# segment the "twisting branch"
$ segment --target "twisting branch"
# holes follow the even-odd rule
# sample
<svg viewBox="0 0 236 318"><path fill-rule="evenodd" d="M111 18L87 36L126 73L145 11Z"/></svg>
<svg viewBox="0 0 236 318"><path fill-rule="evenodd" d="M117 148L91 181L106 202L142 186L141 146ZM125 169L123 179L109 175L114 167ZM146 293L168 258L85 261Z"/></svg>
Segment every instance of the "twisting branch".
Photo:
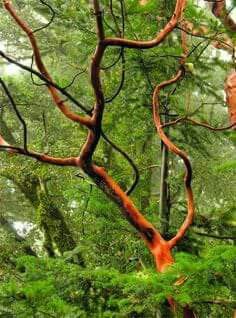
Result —
<svg viewBox="0 0 236 318"><path fill-rule="evenodd" d="M194 208L193 195L191 187L192 171L190 162L185 152L181 150L174 144L169 139L164 132L159 112L159 96L162 89L180 80L184 74L184 69L183 64L186 58L185 37L182 35L182 40L184 55L180 61L181 67L175 76L171 79L163 82L156 86L153 95L153 117L156 128L163 142L170 150L182 158L186 168L185 183L188 205L188 213L176 236L167 242L162 237L159 232L142 214L134 205L132 201L125 192L108 174L104 168L96 166L93 162L93 155L97 147L100 137L104 136L102 129L102 124L105 102L101 78L100 74L102 61L106 48L110 46L117 46L121 48L145 49L152 48L163 42L166 38L175 28L182 15L186 1L184 0L177 0L174 12L169 21L161 31L157 34L155 38L149 41L129 40L121 37L110 38L106 37L103 26L103 19L102 12L99 5L100 0L93 0L94 14L96 19L97 35L97 46L91 64L91 82L95 100L93 111L84 111L90 116L84 117L80 116L72 112L61 98L58 92L61 92L77 105L81 108L81 106L71 95L54 83L42 61L40 51L33 32L27 24L19 17L11 4L11 1L5 0L4 5L14 19L17 24L27 35L31 43L37 67L39 72L34 71L30 68L21 65L23 69L27 70L36 75L46 83L54 102L64 115L70 119L88 128L88 135L79 157L57 158L16 147L7 144L4 139L0 136L0 149L10 152L25 155L36 159L40 161L57 165L80 167L107 196L115 202L129 222L135 227L153 255L157 266L158 271L163 272L166 268L174 262L173 258L170 251L183 236L192 222L194 214ZM12 63L11 58L5 56L1 51L0 55ZM122 13L123 27L122 31L124 34L124 12ZM174 306L174 302L172 298L168 301ZM19 65L21 63L14 61L14 64ZM195 316L191 312L191 317ZM123 4L123 0L119 2Z"/></svg>
<svg viewBox="0 0 236 318"><path fill-rule="evenodd" d="M80 167L80 158L78 157L70 157L66 158L56 157L50 156L45 154L32 151L26 150L23 148L12 146L7 143L2 137L0 134L0 151L5 151L11 153L22 155L24 155L35 159L41 162L42 162L54 165L63 166L69 166Z"/></svg>
<svg viewBox="0 0 236 318"><path fill-rule="evenodd" d="M186 117L182 117L180 118L179 118L174 121L168 122L162 125L162 129L163 128L176 125L177 124L183 122L188 122L194 125L200 126L208 129L214 131L222 131L230 129L234 126L235 126L235 123L232 124L225 127L213 127L206 123L199 122L190 118Z"/></svg>
<svg viewBox="0 0 236 318"><path fill-rule="evenodd" d="M91 115L92 111L87 109L84 105L83 105L75 98L68 92L57 84L49 80L44 76L40 73L33 69L13 59L0 50L0 56L10 63L11 63L28 72L33 74L45 83L54 87L62 94L68 98L73 104L79 108L88 115ZM131 194L138 183L139 177L139 173L137 168L135 164L131 158L124 151L108 138L108 137L101 129L101 135L105 141L109 144L126 159L131 166L134 171L135 177L133 184L129 190L128 189L127 193Z"/></svg>
<svg viewBox="0 0 236 318"><path fill-rule="evenodd" d="M120 187L107 173L103 168L95 165L92 160L94 152L102 135L102 122L105 103L102 85L100 76L101 64L105 51L108 46L117 46L131 48L150 48L156 46L164 40L177 24L185 7L185 0L177 0L175 10L170 20L161 32L152 41L144 41L128 40L121 38L106 38L104 31L102 13L99 4L99 0L93 0L94 10L94 14L96 19L97 33L97 46L91 64L91 82L95 98L95 104L89 118L79 117L77 121L88 128L88 135L79 157L61 158L55 158L44 154L40 154L30 151L26 153L24 149L10 146L5 144L3 139L1 148L11 150L15 153L23 154L44 162L60 165L69 165L81 168L86 174L92 178L93 182L117 204L128 220L137 230L146 243L154 257L158 270L162 272L168 266L174 262L171 252L171 245L162 238L160 234L151 223L147 221L140 211L136 208L131 200L128 196ZM39 70L40 76L34 71L37 76L47 82L49 91L52 96L55 103L60 109L65 116L75 121L76 114L68 113L68 109L64 102L59 99L58 91L62 92L62 89L57 89L56 85L50 84L53 82L42 61L39 49L35 38L29 26L19 17L9 1L4 1L5 6L21 29L26 33L31 43L34 53L36 64ZM192 177L189 173L186 179L186 184L189 185ZM0 53L6 60L11 61L11 58L5 56L0 51ZM22 68L27 69L27 67L21 65ZM17 65L17 62L13 62Z"/></svg>
<svg viewBox="0 0 236 318"><path fill-rule="evenodd" d="M168 34L172 32L176 26L181 16L186 4L186 0L177 0L174 12L171 18L164 28L158 33L154 39L147 41L132 40L120 38L108 38L104 39L103 44L106 46L117 46L131 48L145 49L152 48L158 45L162 42L164 41Z"/></svg>
<svg viewBox="0 0 236 318"><path fill-rule="evenodd" d="M28 37L32 47L35 59L36 64L41 74L45 76L50 82L52 79L44 64L42 60L40 51L33 31L23 19L19 17L17 13L11 3L12 1L4 0L4 5L6 9L10 14L20 28L25 32ZM83 117L71 111L64 101L62 100L54 86L48 85L48 89L52 97L54 102L63 114L72 121L77 122L91 129L91 119L88 117Z"/></svg>
<svg viewBox="0 0 236 318"><path fill-rule="evenodd" d="M226 2L225 0L217 1L215 0L209 5L213 14L217 18L221 21L223 25L231 31L235 32L236 30L236 25L235 21L231 18L230 13L230 11L228 12L227 13Z"/></svg>
<svg viewBox="0 0 236 318"><path fill-rule="evenodd" d="M190 161L186 153L178 148L169 138L164 131L159 112L160 105L159 101L159 97L161 90L170 85L177 82L181 79L185 72L183 65L189 53L188 53L186 33L182 31L181 36L181 42L184 55L180 61L180 69L174 77L169 80L167 80L156 86L153 95L152 105L153 113L153 118L156 128L157 132L165 146L173 153L179 156L183 160L186 170L184 181L185 185L187 200L187 215L183 223L179 229L177 233L168 243L171 249L176 245L178 241L182 239L189 227L192 223L194 216L194 210L195 212L193 194L191 186L192 174L192 169Z"/></svg>
<svg viewBox="0 0 236 318"><path fill-rule="evenodd" d="M107 173L102 167L99 167L92 163L92 156L100 137L102 117L104 108L104 97L101 84L100 73L100 65L105 49L103 42L105 38L104 29L103 29L101 12L98 0L94 0L94 11L96 18L98 42L91 66L91 81L95 96L95 104L92 119L94 127L89 133L87 140L81 152L80 160L82 169L87 173L97 185L105 193L119 206L128 220L139 232L154 255L161 254L159 250L160 246L166 246L166 243L159 233L150 222L149 223L133 204L133 203L124 191L120 187ZM167 265L170 265L173 261L172 257L168 251L167 252L164 259L157 257L156 258L158 268L161 272Z"/></svg>
<svg viewBox="0 0 236 318"><path fill-rule="evenodd" d="M186 153L178 148L174 143L170 141L170 140L165 133L162 127L162 124L159 113L159 95L161 90L170 85L180 80L184 73L184 69L182 65L180 69L177 73L172 79L165 81L158 85L156 87L153 94L153 117L156 128L159 135L161 139L168 149L172 152L180 157L183 161L185 165L186 169L185 179L184 179L188 204L188 212L185 220L178 231L175 237L168 242L170 247L173 248L177 243L184 235L187 230L191 224L193 220L194 214L194 206L193 195L191 187L192 171L191 165Z"/></svg>
<svg viewBox="0 0 236 318"><path fill-rule="evenodd" d="M106 103L111 103L120 93L124 85L125 81L125 61L124 48L122 48L121 51L121 77L119 85L116 91L112 97L106 99L105 102Z"/></svg>
<svg viewBox="0 0 236 318"><path fill-rule="evenodd" d="M94 92L95 98L95 104L93 110L93 114L91 120L93 130L90 130L86 141L81 151L81 159L85 166L92 161L92 157L95 150L99 141L101 133L101 127L105 103L100 76L100 69L103 56L105 51L105 47L102 43L105 37L104 31L103 24L102 12L98 0L94 0L94 12L96 20L97 34L98 41L97 45L91 64L91 75L90 73L91 80L91 84Z"/></svg>
<svg viewBox="0 0 236 318"><path fill-rule="evenodd" d="M53 22L56 15L56 13L52 6L49 5L49 4L42 0L39 1L43 4L43 5L48 7L51 13L52 14L50 19L48 23L47 23L41 27L38 28L33 31L35 33L40 31L44 29L49 27Z"/></svg>
<svg viewBox="0 0 236 318"><path fill-rule="evenodd" d="M175 11L171 19L164 29L160 33L154 40L154 46L155 46L162 42L165 38L174 28L174 24L176 25L181 14L185 6L185 1L180 1L180 0L176 2L176 6ZM36 58L36 63L42 64L41 57L39 53L39 50L35 39L31 33L32 32L31 30L26 23L19 18L18 17L14 9L9 2L10 1L5 1L5 6L8 11L13 15L13 17L21 28L26 32L31 42L33 49L35 49L35 58L39 56L39 60L38 62ZM46 76L46 77L48 84L52 83L52 82L51 78ZM41 75L45 75L44 72L45 66L44 68L44 64L41 73ZM104 47L107 47L108 43L103 43ZM64 101L60 100L60 102L63 107ZM134 41L136 44L140 41ZM137 174L136 172L136 182L137 180ZM57 100L54 99L54 100L57 104ZM84 147L83 150L84 150L88 147ZM102 23L102 19L100 23L101 25ZM55 89L55 85L52 85ZM68 96L68 92L67 94L63 94ZM77 104L76 102L77 106L82 106ZM84 154L87 151L83 151ZM49 88L51 88L50 84ZM53 90L54 92L57 90ZM114 44L111 43L110 45ZM153 44L152 42L151 47ZM42 76L41 79L43 79ZM146 45L145 43L144 46Z"/></svg>
<svg viewBox="0 0 236 318"><path fill-rule="evenodd" d="M16 114L16 115L23 127L23 139L24 149L27 153L27 127L26 123L24 119L21 115L20 111L19 111L17 106L14 100L14 99L5 83L2 79L1 77L0 79L0 83L11 104L13 109Z"/></svg>

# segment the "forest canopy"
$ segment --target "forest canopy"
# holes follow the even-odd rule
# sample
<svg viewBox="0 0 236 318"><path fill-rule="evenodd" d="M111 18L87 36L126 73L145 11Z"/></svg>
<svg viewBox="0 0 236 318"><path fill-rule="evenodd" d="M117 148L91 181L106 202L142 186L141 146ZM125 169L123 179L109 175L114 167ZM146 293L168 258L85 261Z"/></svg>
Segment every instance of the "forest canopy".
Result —
<svg viewBox="0 0 236 318"><path fill-rule="evenodd" d="M0 10L0 188L1 192L0 203L0 317L66 317L95 317L166 318L171 317L198 318L234 318L236 313L236 246L236 54L236 1L178 0L174 1L144 0L36 0L14 1L2 0Z"/></svg>

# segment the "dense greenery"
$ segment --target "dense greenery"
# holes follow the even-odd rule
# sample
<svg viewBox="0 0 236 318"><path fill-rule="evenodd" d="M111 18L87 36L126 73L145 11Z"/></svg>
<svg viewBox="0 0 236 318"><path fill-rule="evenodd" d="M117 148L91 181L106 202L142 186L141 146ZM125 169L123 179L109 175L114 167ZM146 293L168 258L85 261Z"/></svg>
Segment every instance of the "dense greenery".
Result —
<svg viewBox="0 0 236 318"><path fill-rule="evenodd" d="M151 255L134 229L130 226L116 206L106 198L90 179L76 168L57 167L39 163L30 158L0 152L0 162L0 317L147 317L171 317L166 299L171 296L177 303L176 315L181 315L183 308L187 305L194 309L197 317L204 318L232 317L236 300L235 289L236 249L234 244L236 235L236 131L213 132L198 126L182 123L168 128L170 138L189 154L193 167L193 184L197 213L193 224L174 252L176 263L164 273L156 273ZM160 219L161 169L163 165L163 149L153 123L151 109L151 95L155 85L173 76L178 68L182 52L180 40L180 29L176 28L161 45L149 50L124 50L125 62L120 59L113 67L106 68L115 62L121 53L119 48L109 48L103 60L102 76L105 95L108 100L116 92L121 80L123 67L125 80L120 94L110 103L106 104L102 130L133 159L140 172L140 181L131 196L144 215L158 228L163 229L165 237L173 237L186 215L186 205L183 184L183 165L177 157L168 152L168 173L167 182L169 197L164 201L170 215L162 214ZM224 79L234 65L230 54L224 50L216 50L211 41L219 34L227 35L235 46L235 33L231 32L212 15L211 11L189 0L184 16L197 29L202 24L208 29L203 38L192 35L188 35L189 56L186 62L186 73L181 81L164 90L161 95L161 104L164 121L174 120L180 116L188 116L202 122L208 122L213 126L228 126L228 120L224 94ZM90 65L97 41L93 10L86 0L51 0L46 2L55 10L55 17L50 26L35 33L39 42L44 61L56 83L67 90L89 110L93 105L94 98L90 83ZM29 149L62 157L77 155L87 135L86 130L67 120L54 106L44 84L35 76L11 66L1 59L1 74L27 124ZM141 6L139 0L113 1L114 16L111 12L110 1L102 0L105 31L110 36L115 36L124 21L125 38L151 39L163 27L172 14L175 2L151 0ZM1 7L0 33L2 50L24 64L31 65L32 50L26 36ZM95 153L95 162L104 167L121 186L126 191L134 180L134 172L125 158L102 139ZM23 141L22 127L3 89L0 93L0 133L9 143L19 146ZM40 1L32 0L13 1L20 15L35 29L50 21L51 9ZM125 2L125 18L123 22L120 5ZM73 110L78 110L71 104Z"/></svg>
<svg viewBox="0 0 236 318"><path fill-rule="evenodd" d="M235 268L235 247L223 246L218 246L209 251L203 252L203 256L200 258L181 253L176 254L177 263L164 275L159 275L147 269L135 272L120 273L116 270L105 267L99 267L84 269L69 263L65 259L40 259L30 256L25 256L17 259L15 265L17 270L11 278L1 284L2 313L11 317L13 312L18 314L18 317L43 317L47 314L54 317L154 317L158 308L158 304L164 303L169 295L173 295L179 305L192 304L201 317L206 317L210 312L214 315L219 313L219 305L224 311L225 318L229 316L235 304L235 295L232 290L236 283L234 274ZM187 272L184 285L174 283Z"/></svg>

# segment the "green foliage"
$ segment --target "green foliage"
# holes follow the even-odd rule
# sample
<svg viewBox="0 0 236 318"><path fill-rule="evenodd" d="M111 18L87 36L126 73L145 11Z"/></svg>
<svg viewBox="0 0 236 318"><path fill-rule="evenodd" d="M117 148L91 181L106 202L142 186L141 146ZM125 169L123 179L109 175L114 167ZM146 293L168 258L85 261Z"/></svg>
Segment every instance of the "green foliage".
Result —
<svg viewBox="0 0 236 318"><path fill-rule="evenodd" d="M83 269L75 265L69 264L62 259L39 259L32 257L22 257L17 259L16 266L15 278L11 277L7 282L2 282L0 286L1 291L0 302L1 306L6 306L11 314L21 317L28 317L34 313L41 317L48 314L57 317L145 317L149 318L154 317L160 305L165 302L166 297L173 296L181 308L186 304L191 305L203 318L211 303L222 304L230 313L235 302L236 284L234 273L236 265L236 248L232 246L225 246L219 245L203 252L201 258L194 257L188 254L176 253L176 264L164 274L160 274L147 270L125 274L113 269L99 267ZM183 278L180 283L175 283ZM217 317L212 313L211 317ZM225 315L225 318L231 316Z"/></svg>
<svg viewBox="0 0 236 318"><path fill-rule="evenodd" d="M3 317L72 317L142 317L152 318L170 294L174 296L180 309L186 304L190 304L201 318L232 317L232 307L235 303L235 249L230 238L235 237L236 186L235 171L235 153L236 137L235 132L214 133L195 126L180 124L169 129L168 134L175 143L189 154L193 167L193 186L197 211L192 230L178 246L178 251L187 251L192 254L176 253L176 264L165 274L156 274L153 270L153 260L142 242L117 208L95 186L90 180L75 169L47 166L22 157L1 155L0 169L1 213L12 226L17 222L33 229L17 239L16 230L2 226L0 233L0 311ZM161 147L153 123L151 111L151 94L155 85L173 76L178 68L182 50L180 43L180 30L176 28L160 46L150 50L125 50L125 83L119 95L111 104L106 104L103 122L103 128L107 135L134 160L140 172L140 181L132 196L135 203L149 220L158 228L159 224L159 192L161 157ZM226 107L222 91L224 78L232 66L231 58L215 51L210 45L209 39L226 30L208 10L201 8L193 1L188 1L184 16L196 28L203 24L208 29L205 39L188 35L188 45L191 53L186 61L187 71L182 81L161 92L161 112L169 111L170 115L161 119L172 120L182 116L190 116L202 122L208 122L213 126L227 125ZM51 26L36 33L43 58L54 80L63 87L71 83L75 75L83 71L67 90L90 110L94 104L94 97L90 82L90 63L96 44L96 29L94 16L87 0L50 0L50 4L55 10L56 16ZM21 113L27 123L30 149L63 157L77 155L86 138L86 131L63 117L54 106L44 86L33 85L29 73L7 74L7 67L3 65L3 76L11 91ZM125 38L151 39L162 29L173 13L174 1L165 2L150 0L142 7L137 0L125 1ZM186 214L186 204L183 186L184 170L181 162L170 154L168 184L170 192L171 208L168 237L175 234ZM102 140L95 154L95 162L105 167L123 189L127 190L133 181L133 171L125 159ZM28 40L1 7L0 37L10 54L27 64L32 53ZM8 141L16 145L22 145L22 128L4 93L0 92L0 132ZM51 18L50 10L39 1L31 0L20 0L13 3L34 30ZM112 97L121 80L121 65L120 60L113 68L102 70L103 86L106 98ZM109 0L101 0L106 36L115 36L117 29L111 12ZM55 259L27 257L25 247L30 245L39 257L45 254L48 242L53 251L63 256ZM108 48L102 63L105 67L115 62L120 54L119 48ZM118 25L122 27L120 1L113 0L113 8ZM48 197L38 196L39 179L46 185ZM76 266L80 252L85 260L86 268ZM215 246L216 239L222 237L226 245ZM216 236L197 236L196 231ZM178 279L184 279L183 284L175 284ZM70 109L80 112L70 103ZM33 77L36 83L41 84L39 79Z"/></svg>
<svg viewBox="0 0 236 318"><path fill-rule="evenodd" d="M230 160L228 161L227 161L223 164L216 167L215 168L217 172L232 171L236 170L236 160Z"/></svg>

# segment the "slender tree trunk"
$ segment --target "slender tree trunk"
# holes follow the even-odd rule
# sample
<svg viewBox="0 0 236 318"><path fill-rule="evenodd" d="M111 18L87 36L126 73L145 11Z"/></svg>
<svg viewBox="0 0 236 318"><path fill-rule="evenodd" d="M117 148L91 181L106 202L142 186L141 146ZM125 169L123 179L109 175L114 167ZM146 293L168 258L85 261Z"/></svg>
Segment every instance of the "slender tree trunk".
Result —
<svg viewBox="0 0 236 318"><path fill-rule="evenodd" d="M151 158L148 158L145 164L147 166L142 168L146 169L145 173L147 182L146 181L145 188L145 193L141 196L140 201L141 209L142 211L146 210L149 206L150 205L151 193L151 187L152 189L151 183L153 170L152 166L151 168L148 166L152 164ZM152 146L152 136L151 134L147 134L147 137L141 148L142 153L147 153Z"/></svg>
<svg viewBox="0 0 236 318"><path fill-rule="evenodd" d="M55 248L62 254L67 251L72 250L76 247L76 243L70 230L65 220L62 212L55 204L49 194L44 180L40 181L39 176L35 175L30 169L25 172L25 176L11 174L8 170L5 174L4 170L1 174L13 182L20 190L38 212L38 217L40 226L43 231L45 238L44 246L50 256L55 256ZM1 114L0 123L0 128L3 129L8 141L14 143L16 142L9 128L6 124ZM77 263L84 266L84 261L81 254L77 252Z"/></svg>
<svg viewBox="0 0 236 318"><path fill-rule="evenodd" d="M161 148L161 170L160 191L160 203L159 207L160 223L160 231L163 237L166 238L168 237L169 226L170 212L170 204L169 189L168 180L169 158L169 152L166 146L162 143Z"/></svg>
<svg viewBox="0 0 236 318"><path fill-rule="evenodd" d="M38 207L39 223L45 234L45 238L46 238L45 242L49 247L52 246L52 251L54 244L58 251L62 254L67 251L72 250L76 248L76 243L60 209L57 208L47 190L45 183L42 180L40 183L40 187L38 191ZM84 266L84 261L81 254L77 253L78 255L77 261L80 265Z"/></svg>

